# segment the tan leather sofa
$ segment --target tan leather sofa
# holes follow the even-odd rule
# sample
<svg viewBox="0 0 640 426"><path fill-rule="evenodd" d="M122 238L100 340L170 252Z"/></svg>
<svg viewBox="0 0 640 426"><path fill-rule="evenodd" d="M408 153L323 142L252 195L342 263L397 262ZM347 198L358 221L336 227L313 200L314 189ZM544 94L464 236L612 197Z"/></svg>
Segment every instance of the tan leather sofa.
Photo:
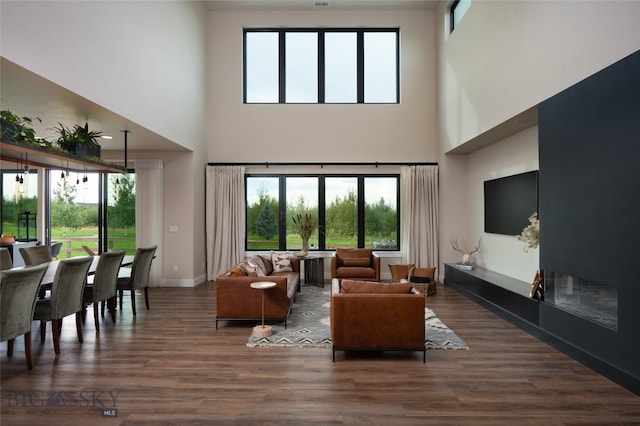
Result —
<svg viewBox="0 0 640 426"><path fill-rule="evenodd" d="M380 258L370 249L337 249L331 259L331 278L367 281L380 281Z"/></svg>
<svg viewBox="0 0 640 426"><path fill-rule="evenodd" d="M299 261L294 257L290 257L292 271L282 272L273 272L273 264L267 265L267 275L232 275L232 271L237 270L239 265L234 265L227 273L217 277L216 284L217 291L216 300L216 330L219 321L228 320L262 320L262 294L264 290L265 314L265 321L284 321L286 329L288 318L296 293L299 289ZM274 282L276 287L265 290L252 289L249 284L259 281L267 281ZM269 259L262 255L264 263L270 263Z"/></svg>
<svg viewBox="0 0 640 426"><path fill-rule="evenodd" d="M386 284L333 279L332 286L330 315L333 352L333 362L336 350L386 350L423 351L423 362L426 362L425 333L425 295L414 290L412 284Z"/></svg>

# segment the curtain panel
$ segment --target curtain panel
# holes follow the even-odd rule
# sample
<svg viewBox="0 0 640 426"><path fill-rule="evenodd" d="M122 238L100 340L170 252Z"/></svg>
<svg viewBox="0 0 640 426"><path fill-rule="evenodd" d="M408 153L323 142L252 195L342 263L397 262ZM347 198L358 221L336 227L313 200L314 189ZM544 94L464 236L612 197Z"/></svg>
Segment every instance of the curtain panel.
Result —
<svg viewBox="0 0 640 426"><path fill-rule="evenodd" d="M238 166L208 166L206 172L206 218L207 280L215 280L217 276L225 272L234 264L242 260L244 256L245 206L245 193L244 182L245 168Z"/></svg>
<svg viewBox="0 0 640 426"><path fill-rule="evenodd" d="M158 246L155 254L156 258L152 263L150 271L150 286L161 286L162 272L163 246L162 242L163 230L163 161L158 159L136 159L134 163L136 176L136 247Z"/></svg>
<svg viewBox="0 0 640 426"><path fill-rule="evenodd" d="M407 257L406 261L420 267L438 267L439 263L438 253L439 203L439 187L438 166L404 166L401 170L401 207L402 251Z"/></svg>

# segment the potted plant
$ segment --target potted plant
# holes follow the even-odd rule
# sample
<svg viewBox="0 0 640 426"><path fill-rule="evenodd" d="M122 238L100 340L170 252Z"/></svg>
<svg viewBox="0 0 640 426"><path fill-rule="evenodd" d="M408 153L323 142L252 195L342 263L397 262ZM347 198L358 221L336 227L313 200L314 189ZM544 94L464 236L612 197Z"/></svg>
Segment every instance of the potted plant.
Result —
<svg viewBox="0 0 640 426"><path fill-rule="evenodd" d="M100 154L101 148L98 142L98 139L102 133L98 131L90 131L86 122L84 127L75 124L72 130L59 123L58 122L59 127L53 128L59 135L57 142L62 149L79 156L100 158Z"/></svg>
<svg viewBox="0 0 640 426"><path fill-rule="evenodd" d="M32 126L33 120L32 118L24 116L19 116L8 110L2 110L0 113L0 133L2 141L14 143L26 144L41 147L50 147L51 143L44 139L38 138L36 137L36 133ZM35 120L41 122L40 118L35 117Z"/></svg>
<svg viewBox="0 0 640 426"><path fill-rule="evenodd" d="M303 214L300 213L292 217L293 224L296 231L301 237L302 243L302 247L301 254L305 256L308 252L309 246L309 238L317 228L317 222L313 216L309 213L305 213Z"/></svg>

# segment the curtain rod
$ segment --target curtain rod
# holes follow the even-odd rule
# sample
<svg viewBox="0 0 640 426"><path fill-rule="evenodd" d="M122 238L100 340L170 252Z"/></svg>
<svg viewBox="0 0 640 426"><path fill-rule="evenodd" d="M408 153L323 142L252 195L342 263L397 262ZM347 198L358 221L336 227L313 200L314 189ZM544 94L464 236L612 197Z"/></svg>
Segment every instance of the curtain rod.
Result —
<svg viewBox="0 0 640 426"><path fill-rule="evenodd" d="M376 168L379 166L434 166L439 164L436 162L358 162L351 163L347 162L303 162L305 163L297 162L273 162L275 163L267 162L231 162L221 163L209 162L208 166L264 166L268 168L271 166L320 166L321 168L325 166L375 166Z"/></svg>

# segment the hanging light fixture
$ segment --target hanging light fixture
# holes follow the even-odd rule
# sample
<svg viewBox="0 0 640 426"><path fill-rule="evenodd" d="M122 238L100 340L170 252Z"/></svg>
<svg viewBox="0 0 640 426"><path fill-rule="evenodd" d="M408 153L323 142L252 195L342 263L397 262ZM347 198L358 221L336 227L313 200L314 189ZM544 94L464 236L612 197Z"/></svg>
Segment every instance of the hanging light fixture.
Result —
<svg viewBox="0 0 640 426"><path fill-rule="evenodd" d="M25 162L23 176L24 184L23 188L23 192L28 196L28 183L29 179L28 178L29 172L28 157L28 153L25 153Z"/></svg>
<svg viewBox="0 0 640 426"><path fill-rule="evenodd" d="M16 165L17 171L15 179L15 204L18 204L20 195L19 188L20 179L19 172L21 168L21 166L18 161L18 159L16 159ZM21 156L20 159L21 161Z"/></svg>
<svg viewBox="0 0 640 426"><path fill-rule="evenodd" d="M24 175L21 173L20 173L18 183L18 192L20 193L20 197L24 192ZM20 154L20 167L19 172L23 172L22 171L22 154Z"/></svg>
<svg viewBox="0 0 640 426"><path fill-rule="evenodd" d="M86 166L85 165L84 170L83 185L85 190L88 189L88 179Z"/></svg>

